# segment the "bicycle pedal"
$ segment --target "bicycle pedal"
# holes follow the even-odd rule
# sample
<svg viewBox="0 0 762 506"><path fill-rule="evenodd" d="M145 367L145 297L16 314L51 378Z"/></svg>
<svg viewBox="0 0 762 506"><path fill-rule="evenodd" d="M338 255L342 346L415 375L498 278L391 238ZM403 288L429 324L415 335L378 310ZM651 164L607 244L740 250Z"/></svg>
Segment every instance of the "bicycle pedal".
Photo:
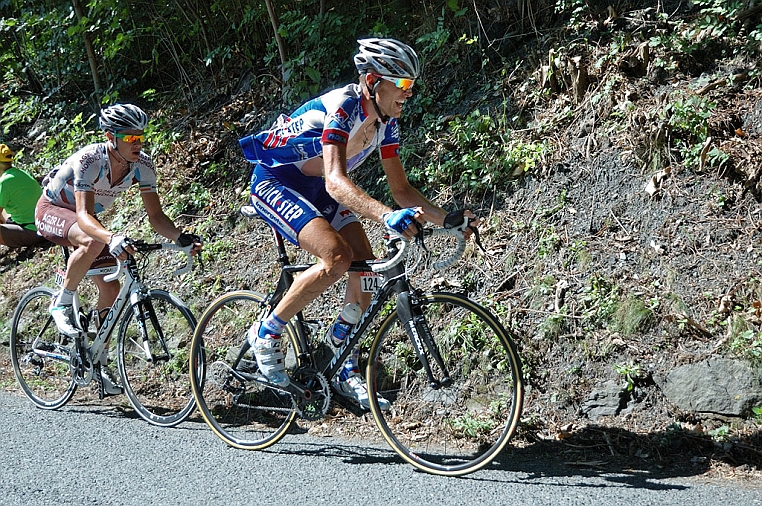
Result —
<svg viewBox="0 0 762 506"><path fill-rule="evenodd" d="M238 371L246 373L255 373L258 369L257 363L253 360L241 359L236 369Z"/></svg>

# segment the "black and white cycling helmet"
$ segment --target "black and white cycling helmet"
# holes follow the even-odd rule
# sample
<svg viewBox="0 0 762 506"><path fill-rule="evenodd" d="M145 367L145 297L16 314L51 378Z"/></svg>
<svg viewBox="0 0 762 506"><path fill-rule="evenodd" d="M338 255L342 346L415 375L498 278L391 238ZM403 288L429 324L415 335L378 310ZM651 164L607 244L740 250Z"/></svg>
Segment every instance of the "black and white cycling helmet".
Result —
<svg viewBox="0 0 762 506"><path fill-rule="evenodd" d="M148 116L143 110L136 106L131 104L116 104L106 108L101 111L99 119L99 125L102 130L110 132L115 132L123 130L144 130L148 122Z"/></svg>
<svg viewBox="0 0 762 506"><path fill-rule="evenodd" d="M359 74L372 73L384 76L412 79L416 79L420 76L421 68L418 56L411 47L394 39L369 38L358 40L359 52L353 59Z"/></svg>

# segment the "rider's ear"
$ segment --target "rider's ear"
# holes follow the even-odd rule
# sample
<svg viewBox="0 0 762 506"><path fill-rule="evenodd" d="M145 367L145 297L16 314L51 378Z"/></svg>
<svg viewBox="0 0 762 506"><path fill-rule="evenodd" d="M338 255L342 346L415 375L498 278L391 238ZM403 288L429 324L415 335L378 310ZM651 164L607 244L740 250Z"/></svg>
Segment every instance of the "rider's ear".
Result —
<svg viewBox="0 0 762 506"><path fill-rule="evenodd" d="M109 140L112 147L113 147L116 151L117 147L116 139L113 133L107 131L106 134L107 139Z"/></svg>

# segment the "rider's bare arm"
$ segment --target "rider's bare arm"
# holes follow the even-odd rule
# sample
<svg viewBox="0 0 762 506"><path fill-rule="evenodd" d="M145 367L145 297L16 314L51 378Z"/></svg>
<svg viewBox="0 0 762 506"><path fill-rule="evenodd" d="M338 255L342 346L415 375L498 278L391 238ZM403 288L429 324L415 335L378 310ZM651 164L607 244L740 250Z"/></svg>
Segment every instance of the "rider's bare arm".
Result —
<svg viewBox="0 0 762 506"><path fill-rule="evenodd" d="M324 168L324 174L327 191L334 199L360 215L381 223L383 214L391 211L391 209L371 197L352 182L347 175L347 169L346 146L339 144L330 144L326 143L323 150Z"/></svg>
<svg viewBox="0 0 762 506"><path fill-rule="evenodd" d="M420 207L423 211L421 217L424 220L442 226L447 212L432 203L410 184L400 160L398 157L382 159L382 166L385 172L390 189L395 200L399 206L403 208Z"/></svg>
<svg viewBox="0 0 762 506"><path fill-rule="evenodd" d="M169 239L176 241L181 233L181 230L176 227L171 219L164 213L158 194L153 192L141 193L141 195L149 222L156 232Z"/></svg>

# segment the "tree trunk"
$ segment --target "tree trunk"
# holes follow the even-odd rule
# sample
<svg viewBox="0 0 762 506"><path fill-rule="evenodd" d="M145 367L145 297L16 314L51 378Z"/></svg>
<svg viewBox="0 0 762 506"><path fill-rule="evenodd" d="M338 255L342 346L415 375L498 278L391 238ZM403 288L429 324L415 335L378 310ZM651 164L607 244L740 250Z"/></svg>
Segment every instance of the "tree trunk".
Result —
<svg viewBox="0 0 762 506"><path fill-rule="evenodd" d="M84 43L88 58L89 65L91 70L94 86L94 92L100 96L102 88L102 82L97 69L97 61L95 53L89 33L86 30L83 34ZM79 23L85 15L84 14L79 0L72 0L73 7Z"/></svg>
<svg viewBox="0 0 762 506"><path fill-rule="evenodd" d="M287 59L285 43L279 33L279 25L272 1L273 0L265 0L271 23L274 30L275 38L278 48L281 61L282 76L284 89L285 89L287 80L286 69L286 63Z"/></svg>

